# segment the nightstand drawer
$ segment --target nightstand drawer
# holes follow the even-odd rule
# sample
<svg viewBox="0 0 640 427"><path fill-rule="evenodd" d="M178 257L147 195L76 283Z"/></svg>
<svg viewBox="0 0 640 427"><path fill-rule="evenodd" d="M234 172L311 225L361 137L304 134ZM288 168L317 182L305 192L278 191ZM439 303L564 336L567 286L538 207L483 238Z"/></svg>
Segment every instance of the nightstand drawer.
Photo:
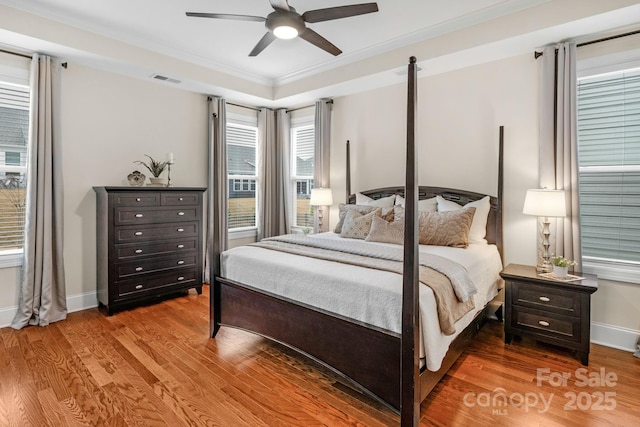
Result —
<svg viewBox="0 0 640 427"><path fill-rule="evenodd" d="M565 341L567 340L576 342L580 342L580 319L550 313L538 310L513 305L511 315L511 327L521 330L528 330L535 333L557 338Z"/></svg>
<svg viewBox="0 0 640 427"><path fill-rule="evenodd" d="M580 311L581 307L580 300L580 294L563 289L555 288L551 285L544 285L522 284L518 282L514 282L510 284L512 288L511 294L512 298L511 303L515 304L546 311L571 316L580 316Z"/></svg>

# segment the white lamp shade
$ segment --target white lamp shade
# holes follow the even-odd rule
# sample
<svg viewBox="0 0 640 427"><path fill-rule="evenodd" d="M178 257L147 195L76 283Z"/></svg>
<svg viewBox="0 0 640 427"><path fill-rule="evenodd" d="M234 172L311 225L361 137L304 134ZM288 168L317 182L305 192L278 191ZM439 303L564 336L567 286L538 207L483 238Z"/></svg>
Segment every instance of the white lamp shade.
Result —
<svg viewBox="0 0 640 427"><path fill-rule="evenodd" d="M332 192L330 188L315 188L311 190L310 205L315 206L329 206L333 205Z"/></svg>
<svg viewBox="0 0 640 427"><path fill-rule="evenodd" d="M526 195L523 210L524 214L532 215L542 217L566 217L566 205L565 192L561 190L533 189L528 189Z"/></svg>

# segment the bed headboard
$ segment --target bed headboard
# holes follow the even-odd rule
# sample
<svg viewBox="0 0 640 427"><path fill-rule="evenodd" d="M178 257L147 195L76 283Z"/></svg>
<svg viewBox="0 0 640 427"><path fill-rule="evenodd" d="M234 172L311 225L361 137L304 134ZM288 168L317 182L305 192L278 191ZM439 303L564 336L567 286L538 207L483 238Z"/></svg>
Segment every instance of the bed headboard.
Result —
<svg viewBox="0 0 640 427"><path fill-rule="evenodd" d="M501 257L504 262L503 249L503 161L504 139L504 127L500 125L499 132L498 181L498 197L490 196L490 210L487 222L487 231L486 238L488 242L497 246ZM447 200L455 202L463 206L468 203L481 199L487 195L463 190L446 188L425 186L419 186L419 200L431 198L436 196L440 196ZM404 197L405 187L389 187L364 191L360 193L372 198L376 199L393 195L399 195ZM348 194L348 203L354 204L356 199L355 194ZM350 166L347 162L347 167L348 171L347 175L350 181ZM347 158L349 158L350 147L347 142ZM347 188L350 189L350 184L347 184Z"/></svg>

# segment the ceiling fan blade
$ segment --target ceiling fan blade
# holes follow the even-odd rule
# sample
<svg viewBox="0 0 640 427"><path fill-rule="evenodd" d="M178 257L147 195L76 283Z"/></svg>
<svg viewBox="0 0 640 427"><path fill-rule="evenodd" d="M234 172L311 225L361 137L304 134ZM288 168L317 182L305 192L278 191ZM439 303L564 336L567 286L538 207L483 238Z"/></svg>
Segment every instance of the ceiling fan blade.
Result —
<svg viewBox="0 0 640 427"><path fill-rule="evenodd" d="M364 3L362 4L350 5L327 8L308 11L302 14L302 17L305 22L312 23L327 21L365 14L376 12L378 11L377 3Z"/></svg>
<svg viewBox="0 0 640 427"><path fill-rule="evenodd" d="M319 34L307 27L303 32L299 34L299 37L316 46L328 52L335 56L339 55L343 52L334 45Z"/></svg>
<svg viewBox="0 0 640 427"><path fill-rule="evenodd" d="M250 53L249 57L256 56L264 50L270 43L274 41L276 37L273 33L269 31L263 36Z"/></svg>
<svg viewBox="0 0 640 427"><path fill-rule="evenodd" d="M288 4L288 0L269 0L272 7L277 10L282 10L289 11L290 9L289 5Z"/></svg>
<svg viewBox="0 0 640 427"><path fill-rule="evenodd" d="M190 17L211 18L246 21L265 22L267 18L257 16L230 14L206 13L190 12L186 12L186 16Z"/></svg>

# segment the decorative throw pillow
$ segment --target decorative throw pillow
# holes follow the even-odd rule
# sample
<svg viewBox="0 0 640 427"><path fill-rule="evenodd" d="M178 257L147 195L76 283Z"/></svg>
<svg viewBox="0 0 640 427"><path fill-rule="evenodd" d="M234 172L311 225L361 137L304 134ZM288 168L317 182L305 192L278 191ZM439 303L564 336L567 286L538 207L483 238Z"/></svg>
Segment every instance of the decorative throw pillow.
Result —
<svg viewBox="0 0 640 427"><path fill-rule="evenodd" d="M364 195L360 193L356 193L356 205L364 205L382 207L393 207L396 195L394 195L377 199L374 199L368 196Z"/></svg>
<svg viewBox="0 0 640 427"><path fill-rule="evenodd" d="M370 230L372 222L374 216L379 217L382 209L378 208L376 210L364 215L355 210L349 210L346 215L345 218L340 235L347 238L362 239L366 238Z"/></svg>
<svg viewBox="0 0 640 427"><path fill-rule="evenodd" d="M381 218L376 216L374 216L372 220L371 227L369 233L365 239L365 241L397 244L402 245L404 242L404 221L400 221L388 222Z"/></svg>
<svg viewBox="0 0 640 427"><path fill-rule="evenodd" d="M469 234L469 243L478 244L486 244L487 240L485 239L486 233L488 215L490 210L490 196L486 196L479 200L466 204L464 208L471 207L475 207L475 213ZM437 210L440 212L452 211L462 209L463 207L457 203L445 199L437 195Z"/></svg>
<svg viewBox="0 0 640 427"><path fill-rule="evenodd" d="M339 221L335 227L334 232L339 234L341 233L344 221L346 215L349 210L354 210L364 215L376 210L379 207L373 206L362 205L358 205L339 203ZM381 215L386 221L394 221L394 210L393 206L388 208L382 208Z"/></svg>
<svg viewBox="0 0 640 427"><path fill-rule="evenodd" d="M432 197L432 198L420 200L418 202L418 210L422 212L437 212L437 197ZM405 203L404 197L396 195L395 205L398 206L404 207Z"/></svg>
<svg viewBox="0 0 640 427"><path fill-rule="evenodd" d="M447 246L464 248L468 247L470 230L476 209L475 206L458 210L443 212L419 212L419 243L426 245Z"/></svg>

